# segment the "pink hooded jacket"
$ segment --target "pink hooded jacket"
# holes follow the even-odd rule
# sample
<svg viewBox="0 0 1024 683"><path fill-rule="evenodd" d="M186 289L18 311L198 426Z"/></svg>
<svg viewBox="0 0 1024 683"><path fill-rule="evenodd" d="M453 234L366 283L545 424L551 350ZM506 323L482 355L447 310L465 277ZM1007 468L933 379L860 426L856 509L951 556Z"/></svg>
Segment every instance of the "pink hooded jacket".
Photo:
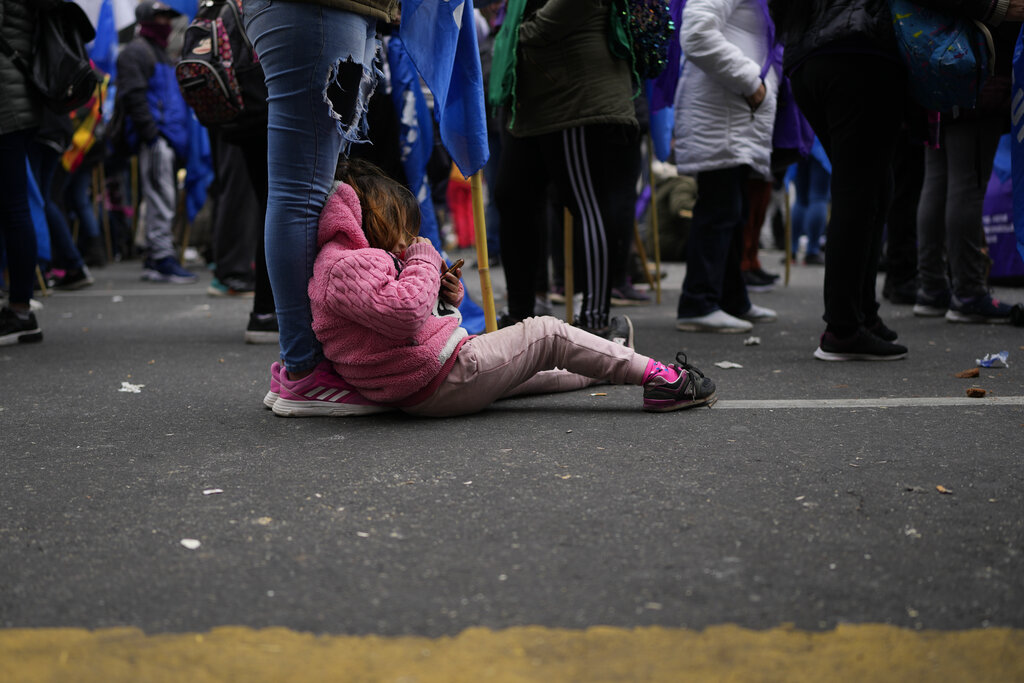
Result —
<svg viewBox="0 0 1024 683"><path fill-rule="evenodd" d="M319 220L318 252L308 290L311 301L313 328L335 370L371 401L411 406L430 396L450 370L458 350L467 335L456 316L437 317L433 314L439 293L442 258L430 243L415 243L405 251L402 265L389 251L370 247L363 231L360 205L353 187L339 182L328 198ZM459 304L464 292L460 283Z"/></svg>

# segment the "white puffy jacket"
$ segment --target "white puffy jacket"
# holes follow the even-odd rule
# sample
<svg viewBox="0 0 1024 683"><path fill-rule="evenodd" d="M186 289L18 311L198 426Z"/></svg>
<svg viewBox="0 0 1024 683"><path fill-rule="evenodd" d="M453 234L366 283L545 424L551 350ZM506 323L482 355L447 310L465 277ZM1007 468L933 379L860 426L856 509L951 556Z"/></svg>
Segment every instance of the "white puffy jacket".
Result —
<svg viewBox="0 0 1024 683"><path fill-rule="evenodd" d="M761 82L760 74L769 54L764 11L759 0L688 0L682 15L680 38L685 61L675 99L674 149L679 173L687 175L745 165L766 178L769 174L778 81L777 69L771 69L765 77L766 97L753 116L745 98L756 92Z"/></svg>

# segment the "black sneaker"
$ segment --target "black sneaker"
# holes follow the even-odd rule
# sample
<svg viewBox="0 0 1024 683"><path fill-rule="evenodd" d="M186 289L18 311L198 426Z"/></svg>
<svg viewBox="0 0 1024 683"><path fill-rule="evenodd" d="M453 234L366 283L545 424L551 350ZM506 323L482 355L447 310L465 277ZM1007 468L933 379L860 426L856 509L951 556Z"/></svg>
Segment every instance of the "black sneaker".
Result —
<svg viewBox="0 0 1024 683"><path fill-rule="evenodd" d="M905 358L908 351L906 347L880 338L865 328L861 327L852 336L841 338L828 331L822 334L819 347L815 350L814 355L818 359L826 361L849 361L853 360L880 361L896 360Z"/></svg>
<svg viewBox="0 0 1024 683"><path fill-rule="evenodd" d="M275 344L279 342L279 331L277 318L275 314L258 314L253 311L250 315L249 322L245 332L245 343L250 344Z"/></svg>
<svg viewBox="0 0 1024 683"><path fill-rule="evenodd" d="M752 270L742 271L742 277L748 291L757 292L768 292L773 290L775 286L775 280L769 277L760 275L758 271Z"/></svg>
<svg viewBox="0 0 1024 683"><path fill-rule="evenodd" d="M608 327L593 329L574 323L577 327L593 334L629 348L634 348L634 328L631 319L627 316L611 317Z"/></svg>
<svg viewBox="0 0 1024 683"><path fill-rule="evenodd" d="M714 381L705 377L701 371L687 362L685 353L679 352L676 357L677 364L669 365L680 373L674 382L668 383L663 376L657 375L644 384L643 410L649 412L665 412L712 404L717 400Z"/></svg>
<svg viewBox="0 0 1024 683"><path fill-rule="evenodd" d="M0 346L12 345L22 343L41 342L43 337L41 330L38 325L34 313L30 311L26 319L20 318L10 307L3 307L0 311Z"/></svg>
<svg viewBox="0 0 1024 683"><path fill-rule="evenodd" d="M951 298L949 308L945 314L946 320L950 322L967 323L977 323L1004 324L1010 321L1012 306L1001 302L987 294L970 299L962 300L955 296Z"/></svg>
<svg viewBox="0 0 1024 683"><path fill-rule="evenodd" d="M823 254L819 253L809 253L805 255L804 260L804 264L810 266L825 266L825 258Z"/></svg>
<svg viewBox="0 0 1024 683"><path fill-rule="evenodd" d="M894 284L887 279L884 285L882 293L884 297L893 304L900 305L914 305L917 301L917 285L916 280L911 279L898 284Z"/></svg>
<svg viewBox="0 0 1024 683"><path fill-rule="evenodd" d="M646 292L638 290L633 286L631 281L627 279L623 285L611 289L610 303L614 306L622 306L643 305L651 303L652 299L650 295Z"/></svg>
<svg viewBox="0 0 1024 683"><path fill-rule="evenodd" d="M64 275L56 279L52 284L52 288L63 290L74 290L83 288L94 284L94 280L89 271L88 267L83 265L81 269L67 270Z"/></svg>
<svg viewBox="0 0 1024 683"><path fill-rule="evenodd" d="M868 331L883 340L889 342L894 342L898 337L898 333L887 326L884 323L879 317L874 324L867 326Z"/></svg>
<svg viewBox="0 0 1024 683"><path fill-rule="evenodd" d="M496 324L497 329L501 329L512 326L522 321L521 319L512 317L506 310L497 317Z"/></svg>
<svg viewBox="0 0 1024 683"><path fill-rule="evenodd" d="M951 296L948 290L931 291L923 289L919 289L916 295L913 311L915 316L924 317L939 317L943 316L947 313L950 303Z"/></svg>
<svg viewBox="0 0 1024 683"><path fill-rule="evenodd" d="M757 268L750 271L756 274L763 279L769 280L775 282L781 278L780 274L774 273L770 273L760 268Z"/></svg>

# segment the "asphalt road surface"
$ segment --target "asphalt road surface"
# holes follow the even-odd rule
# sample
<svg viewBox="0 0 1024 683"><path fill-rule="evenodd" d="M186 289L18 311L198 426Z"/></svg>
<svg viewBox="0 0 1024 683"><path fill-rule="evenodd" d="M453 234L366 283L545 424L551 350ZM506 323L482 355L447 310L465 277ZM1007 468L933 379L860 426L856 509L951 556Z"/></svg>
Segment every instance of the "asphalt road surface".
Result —
<svg viewBox="0 0 1024 683"><path fill-rule="evenodd" d="M43 344L0 347L0 680L674 681L679 680L1024 680L1024 473L1024 327L955 324L912 316L910 308L883 303L882 316L911 350L907 360L882 363L824 363L811 357L821 330L821 268L795 267L790 284L752 299L779 312L780 322L756 326L750 335L701 335L673 329L682 265L667 264L661 304L614 309L634 319L637 351L670 362L680 350L720 387L716 407L666 414L643 414L638 387L603 386L573 393L507 400L475 416L431 421L393 414L362 418L290 419L276 417L261 405L276 347L242 344L250 300L207 297L206 286L141 283L138 261L98 269L94 287L43 298ZM1009 351L1009 365L966 380L954 376L987 353ZM466 285L480 297L474 255L466 254ZM503 284L500 269L491 271L500 309ZM1024 302L1024 290L1002 289L1003 299ZM985 398L967 398L971 386L986 390ZM778 264L777 252L764 252L765 264Z"/></svg>

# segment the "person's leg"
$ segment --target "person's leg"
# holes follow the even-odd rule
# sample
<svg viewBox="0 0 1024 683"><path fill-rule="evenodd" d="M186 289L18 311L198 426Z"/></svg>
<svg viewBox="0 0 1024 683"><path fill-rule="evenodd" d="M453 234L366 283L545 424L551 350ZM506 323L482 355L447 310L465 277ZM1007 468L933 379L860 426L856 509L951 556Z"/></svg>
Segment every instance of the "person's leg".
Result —
<svg viewBox="0 0 1024 683"><path fill-rule="evenodd" d="M435 394L422 403L406 410L413 414L438 417L473 413L485 408L496 400L510 394L541 372L561 368L582 377L574 381L558 372L544 375L550 391L561 391L587 386L591 379L605 380L615 384L641 384L650 359L637 353L630 348L604 339L550 316L528 318L519 324L473 338L463 345L451 373ZM534 386L533 391L542 392L546 387Z"/></svg>
<svg viewBox="0 0 1024 683"><path fill-rule="evenodd" d="M806 210L804 227L808 242L806 254L820 255L821 245L821 239L825 233L828 220L828 207L830 192L830 174L819 161L811 158L808 175L807 200L808 204Z"/></svg>
<svg viewBox="0 0 1024 683"><path fill-rule="evenodd" d="M0 202L0 224L6 253L9 282L9 300L11 308L27 312L34 287L36 260L36 237L28 197L28 173L26 158L29 142L32 138L34 130L24 130L0 135L0 184L5 194L4 200Z"/></svg>
<svg viewBox="0 0 1024 683"><path fill-rule="evenodd" d="M484 179L488 192L488 200L485 209L485 220L487 240L488 256L491 262L496 263L500 262L500 218L495 199L498 172L501 156L501 132L489 130L487 136L490 154L488 160L483 169Z"/></svg>
<svg viewBox="0 0 1024 683"><path fill-rule="evenodd" d="M928 294L941 294L945 296L949 289L946 258L946 216L948 177L949 170L945 143L944 139L940 139L939 149L928 148L924 150L924 179L917 210L917 258L920 290Z"/></svg>
<svg viewBox="0 0 1024 683"><path fill-rule="evenodd" d="M829 229L824 291L826 330L840 338L852 336L863 326L865 319L877 317L877 303L874 292L880 242L891 194L893 151L902 120L902 107L893 105L904 101L905 74L884 59L866 56L829 55L809 58L792 76L794 94L832 161L832 217Z"/></svg>
<svg viewBox="0 0 1024 683"><path fill-rule="evenodd" d="M78 220L79 226L78 248L88 265L105 265L106 256L101 237L100 226L93 206L91 194L93 169L97 166L95 164L87 165L83 164L70 174L64 193L65 204Z"/></svg>
<svg viewBox="0 0 1024 683"><path fill-rule="evenodd" d="M732 273L730 266L730 254L738 255L738 250L733 250L733 242L740 240L746 216L745 183L748 173L747 167L742 166L723 170L702 172L697 175L698 192L687 249L687 267L677 311L677 318L698 318L722 308L723 288L728 273ZM737 275L739 271L737 262L735 270Z"/></svg>
<svg viewBox="0 0 1024 683"><path fill-rule="evenodd" d="M893 200L886 222L886 274L883 294L894 303L913 303L917 285L917 216L924 176L924 146L904 132L898 141L894 166L895 182Z"/></svg>
<svg viewBox="0 0 1024 683"><path fill-rule="evenodd" d="M985 195L992 172L994 157L1000 138L1000 122L989 117L972 121L956 122L946 126L945 139L949 173L947 200L945 210L946 236L945 248L952 282L952 293L962 301L988 295L987 276L991 261L986 251L986 242L982 220Z"/></svg>
<svg viewBox="0 0 1024 683"><path fill-rule="evenodd" d="M217 189L214 201L212 236L215 267L214 274L221 285L228 289L234 288L239 291L250 291L254 278L252 265L255 257L257 236L262 234L265 217L248 174L243 150L240 146L227 141L222 134L213 130L210 136L211 148L216 176L215 184Z"/></svg>
<svg viewBox="0 0 1024 683"><path fill-rule="evenodd" d="M635 194L626 184L636 182L633 162L638 141L627 126L596 125L573 128L543 136L546 165L551 169L558 195L573 215L574 241L574 270L582 276L583 301L578 317L578 325L591 330L605 330L609 325L611 282L611 258L624 258L628 251L629 238L632 232Z"/></svg>
<svg viewBox="0 0 1024 683"><path fill-rule="evenodd" d="M761 178L748 178L747 183L748 217L742 229L741 260L740 266L742 271L762 271L759 259L759 246L760 234L771 198L772 186L771 181Z"/></svg>
<svg viewBox="0 0 1024 683"><path fill-rule="evenodd" d="M501 158L495 186L495 198L499 215L502 262L506 281L509 315L512 320L522 320L533 315L538 266L537 251L546 252L545 243L548 238L547 219L547 200L548 176L540 148L542 138L518 138L503 133Z"/></svg>
<svg viewBox="0 0 1024 683"><path fill-rule="evenodd" d="M84 264L73 238L64 214L52 199L51 192L57 167L60 161L60 155L55 149L39 142L33 142L30 146L29 156L37 184L45 206L45 212L53 249L53 264L69 271L81 271Z"/></svg>
<svg viewBox="0 0 1024 683"><path fill-rule="evenodd" d="M162 136L158 136L152 145L143 145L139 152L139 166L140 190L143 200L146 204L144 228L148 261L157 262L169 257L175 257L175 250L173 240L173 225L176 209L176 185L174 153L169 144Z"/></svg>
<svg viewBox="0 0 1024 683"><path fill-rule="evenodd" d="M307 288L317 251L316 238L319 216L332 183L339 156L352 142L365 137L365 106L377 80L372 60L378 46L372 19L341 10L295 2L272 3L267 0L244 0L245 26L264 69L268 95L268 199L266 217L266 258L277 309L282 361L289 375L296 377L310 373L322 359L322 349L314 334Z"/></svg>
<svg viewBox="0 0 1024 683"><path fill-rule="evenodd" d="M26 155L29 142L35 130L25 130L0 135L0 185L6 194L0 204L0 240L5 250L10 287L8 305L0 309L0 346L42 341L42 334L30 306L36 267L36 237L28 197L28 170Z"/></svg>

